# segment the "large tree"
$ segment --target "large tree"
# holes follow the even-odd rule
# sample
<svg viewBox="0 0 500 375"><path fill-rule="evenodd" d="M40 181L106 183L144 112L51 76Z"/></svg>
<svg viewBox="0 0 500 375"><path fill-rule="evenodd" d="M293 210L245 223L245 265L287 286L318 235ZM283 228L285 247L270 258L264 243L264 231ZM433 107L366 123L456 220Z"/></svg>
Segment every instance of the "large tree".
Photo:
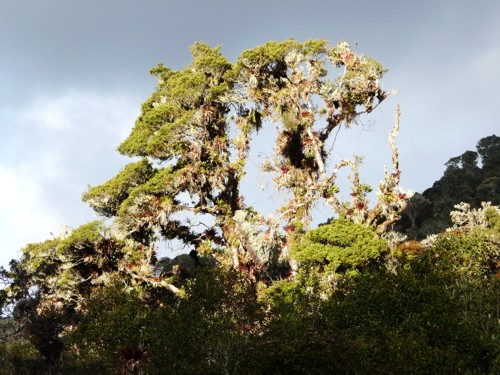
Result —
<svg viewBox="0 0 500 375"><path fill-rule="evenodd" d="M202 253L209 253L232 263L235 268L247 271L252 278L266 274L291 238L310 225L313 206L322 199L333 208L332 215L340 214L353 221L374 227L378 234L386 231L404 205L404 195L398 190L399 174L397 154L393 141L399 127L399 117L389 139L393 152L393 173L386 172L377 203L369 205L366 195L372 188L360 182L358 171L359 160L331 160L329 149L334 131L341 126L350 127L363 114L371 112L388 94L379 87L384 68L374 59L355 53L345 41L332 48L323 40L314 40L303 43L291 39L284 42L270 42L242 53L235 64L231 63L216 49L199 42L192 46L193 61L182 70L173 70L160 64L150 71L159 80L155 92L144 104L140 115L130 135L118 148L122 154L140 159L129 164L115 177L102 185L93 187L82 198L101 215L114 218L125 235L147 246L160 239L175 240ZM240 187L249 153L251 139L262 126L276 126L277 134L274 158L264 161L262 170L272 173L276 188L289 198L274 217L266 218L245 204ZM338 170L344 167L352 168L352 202L341 202L336 179ZM279 231L280 226L287 228L286 232Z"/></svg>

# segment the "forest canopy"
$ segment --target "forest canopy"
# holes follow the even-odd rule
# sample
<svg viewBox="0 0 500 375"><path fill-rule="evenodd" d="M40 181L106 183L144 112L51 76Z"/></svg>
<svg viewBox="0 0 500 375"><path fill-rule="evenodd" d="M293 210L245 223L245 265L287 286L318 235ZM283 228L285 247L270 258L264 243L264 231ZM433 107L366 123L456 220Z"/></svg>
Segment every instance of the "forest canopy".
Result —
<svg viewBox="0 0 500 375"><path fill-rule="evenodd" d="M5 286L0 293L3 335L0 347L0 365L10 373L125 373L129 374L270 373L493 373L500 370L499 319L500 209L489 195L499 177L497 136L481 139L477 151L450 160L442 182L436 183L435 191L461 180L485 193L449 209L450 221L436 235L423 239L406 237L400 228L406 218L413 230L421 223L416 219L427 202L423 196L412 198L399 187L401 173L395 140L401 123L399 106L387 141L392 157L390 170L384 167L374 202L369 200L373 187L363 183L358 169L362 158L336 159L332 150L338 129L354 127L389 97L380 84L386 70L379 62L352 49L346 41L331 47L326 40L272 42L244 51L234 63L223 56L220 47L212 48L201 41L191 46L192 61L179 71L160 64L150 70L158 82L130 133L117 150L132 161L109 180L84 192L83 199L101 218L37 244L28 244L1 274ZM263 128L275 129L274 154L262 160L261 170L270 176L284 203L271 215L265 216L246 202L241 190L253 141ZM158 244L170 240L184 247L185 255L159 259ZM331 207L331 220L317 228L312 227L314 208L320 203ZM340 191L339 170L349 170L349 191ZM476 164L480 154L483 169Z"/></svg>

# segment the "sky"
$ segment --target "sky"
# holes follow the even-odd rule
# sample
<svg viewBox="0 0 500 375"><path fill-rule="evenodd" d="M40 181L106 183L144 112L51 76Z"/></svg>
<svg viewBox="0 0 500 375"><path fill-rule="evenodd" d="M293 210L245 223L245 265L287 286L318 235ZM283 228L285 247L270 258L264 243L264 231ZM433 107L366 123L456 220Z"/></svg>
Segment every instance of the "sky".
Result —
<svg viewBox="0 0 500 375"><path fill-rule="evenodd" d="M393 123L396 103L401 106L401 129L396 141L399 149L403 188L421 192L440 178L449 159L475 147L479 139L500 132L498 112L500 73L500 1L484 0L378 0L325 1L317 0L135 0L0 0L0 265L6 266L10 259L19 257L20 251L27 243L43 241L60 232L63 225L74 228L96 218L91 209L81 202L82 192L114 176L129 160L116 152L116 147L127 137L140 111L140 106L153 91L156 83L149 73L150 68L161 62L174 69L181 69L190 62L189 45L201 40L212 46L222 45L222 53L234 62L241 52L272 40L325 38L333 45L345 39L359 52L376 59L389 69L382 82L384 89L395 93L357 126L339 133L335 157L365 156L362 179L375 186L383 178L382 165L391 163L387 137ZM270 139L262 136L254 141L251 164L257 166ZM253 196L250 189L248 203L267 207L273 198L267 190L264 197ZM246 188L257 190L257 176L250 176Z"/></svg>

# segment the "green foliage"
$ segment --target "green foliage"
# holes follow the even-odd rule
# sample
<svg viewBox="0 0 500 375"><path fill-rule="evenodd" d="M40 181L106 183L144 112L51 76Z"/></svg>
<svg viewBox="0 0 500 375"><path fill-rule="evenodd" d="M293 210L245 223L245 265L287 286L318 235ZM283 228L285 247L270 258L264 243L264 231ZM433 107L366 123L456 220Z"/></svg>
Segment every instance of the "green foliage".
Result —
<svg viewBox="0 0 500 375"><path fill-rule="evenodd" d="M469 332L462 327L454 312L455 307L444 287L417 277L411 272L406 271L396 275L382 271L359 276L342 285L340 290L326 304L328 324L341 330L356 347L353 353L358 373L416 373L420 372L443 373L458 373L460 368L473 368L477 365L472 361L468 362L457 353L456 345L461 345L466 348L462 340L470 340L468 336Z"/></svg>
<svg viewBox="0 0 500 375"><path fill-rule="evenodd" d="M113 284L90 297L82 310L77 329L65 338L66 347L78 350L78 357L71 350L61 368L71 369L72 373L95 371L105 374L123 370L119 354L125 348L146 348L147 356L140 360L140 366L149 374L244 373L288 373L468 373L487 374L497 372L500 337L498 322L500 284L495 274L499 270L487 268L498 261L498 232L494 227L478 228L465 232L450 232L440 235L433 245L423 248L417 247L412 256L391 254L393 267L363 267L363 272L351 274L349 278L338 278L335 285L322 283L323 275L315 264L326 256L314 251L293 280L281 280L268 287L261 283L258 289L234 270L218 267L204 267L189 281L183 298L173 300L155 295L154 290L144 289L142 293L124 289L122 284ZM314 244L321 243L344 248L355 243L358 248L375 246L382 254L386 250L366 227L340 219L303 235ZM496 211L489 210L488 215L495 223ZM13 353L5 359L13 366ZM76 239L89 236L75 235Z"/></svg>
<svg viewBox="0 0 500 375"><path fill-rule="evenodd" d="M470 280L475 280L490 277L500 270L500 237L499 233L493 233L489 230L482 228L474 228L469 232L465 232L457 231L440 234L432 246L422 251L416 262L422 262L421 268L430 266L442 275L446 275L453 280L457 280L463 278Z"/></svg>
<svg viewBox="0 0 500 375"><path fill-rule="evenodd" d="M198 42L191 47L193 62L182 71L174 71L160 64L151 70L152 74L158 78L159 82L156 90L150 98L143 104L142 113L130 135L117 149L122 153L129 156L143 156L150 155L162 160L171 160L188 151L195 136L194 131L199 130L198 118L194 117L196 113L206 105L214 105L221 103L223 97L230 89L232 84L224 79L224 75L232 69L232 64L220 54L220 48L212 49L202 42ZM222 109L223 114L228 110Z"/></svg>
<svg viewBox="0 0 500 375"><path fill-rule="evenodd" d="M31 278L20 293L26 293L26 287L37 286L45 298L54 298L58 300L65 301L71 305L76 306L79 302L80 297L85 297L89 291L91 284L90 279L97 279L102 273L117 271L119 260L125 256L123 249L124 244L112 236L102 222L94 221L83 225L71 232L65 237L60 237L37 244L31 244L23 250L23 258L20 265Z"/></svg>
<svg viewBox="0 0 500 375"><path fill-rule="evenodd" d="M252 343L255 348L246 359L250 360L248 373L260 374L355 374L355 347L351 345L341 331L331 329L325 323L324 317L319 314L324 311L320 311L315 315L302 317L298 314L276 316L273 309L273 319L267 322L265 332L260 336L254 338Z"/></svg>
<svg viewBox="0 0 500 375"><path fill-rule="evenodd" d="M374 232L369 228L363 225L354 223L344 219L336 219L327 224L310 231L297 243L293 247L292 254L297 261L307 265L315 265L322 266L325 272L331 273L351 271L361 269L365 267L371 262L379 260L387 249L387 245L385 241L377 238Z"/></svg>
<svg viewBox="0 0 500 375"><path fill-rule="evenodd" d="M470 279L450 278L449 268L433 267L432 260L418 252L416 257L399 257L396 262L399 266L392 270L377 268L340 280L332 294L321 296L313 275L306 277L300 275L292 281L282 281L270 290L270 319L266 325L266 331L257 344L264 354L260 356L263 372L284 373L292 368L297 373L474 373L482 374L494 373L498 366L498 353L500 342L500 332L498 324L499 284L497 279L486 279L476 274ZM449 264L457 261L452 251L442 254L442 262ZM460 237L454 245L469 245Z"/></svg>
<svg viewBox="0 0 500 375"><path fill-rule="evenodd" d="M111 217L116 215L121 205L128 197L132 189L145 183L154 175L154 170L146 158L140 161L129 164L112 179L108 181L104 184L96 187L90 188L82 197L83 201L88 203L96 212L107 217Z"/></svg>
<svg viewBox="0 0 500 375"><path fill-rule="evenodd" d="M63 238L57 247L58 252L62 253L70 250L72 247L76 249L84 247L88 244L92 244L98 242L101 237L103 232L105 231L105 227L102 222L96 221L92 221L81 226L71 232L67 237Z"/></svg>
<svg viewBox="0 0 500 375"><path fill-rule="evenodd" d="M488 224L492 229L498 233L500 233L500 214L499 210L494 208L495 207L488 207L484 212L486 220Z"/></svg>
<svg viewBox="0 0 500 375"><path fill-rule="evenodd" d="M270 315L272 319L281 319L282 317L303 319L309 316L314 316L317 311L322 296L321 295L324 291L319 274L310 268L302 267L293 281L287 280L280 280L261 292L261 298L264 303L273 307L273 311Z"/></svg>
<svg viewBox="0 0 500 375"><path fill-rule="evenodd" d="M266 303L270 306L269 319L264 333L256 345L263 350L261 369L275 373L284 373L292 369L298 373L482 373L486 374L498 371L498 355L500 347L499 306L500 285L498 275L500 262L498 233L495 228L474 227L468 232L444 232L427 249L417 245L409 257L405 252L393 252L387 267L371 267L348 278L337 278L334 285L322 283L319 269L303 267L292 281L282 280L266 290ZM327 256L322 247L299 246L294 251L303 251L310 265L319 263ZM317 232L319 228L307 233L305 237L314 238L314 244L333 242L339 231L326 235L327 230ZM345 232L336 243L340 243L350 237ZM496 218L497 210L489 210L490 215Z"/></svg>
<svg viewBox="0 0 500 375"><path fill-rule="evenodd" d="M78 329L69 336L68 343L77 348L81 358L92 363L99 360L107 372L118 371L121 367L118 354L125 348L146 348L147 356L140 364L150 374L162 374L166 372L175 374L224 373L249 373L242 363L247 363L243 357L248 352L249 334L259 314L259 308L252 289L234 270L204 268L187 287L184 298L173 303L166 300L154 308L146 303L150 297L147 292L141 296L134 292L126 292L117 284L104 289L90 298Z"/></svg>
<svg viewBox="0 0 500 375"><path fill-rule="evenodd" d="M76 331L72 332L66 340L68 345L76 349L83 361L88 363L99 362L109 373L121 367L119 356L120 350L127 348L138 348L144 339L144 330L146 325L149 309L136 291L123 289L122 285L115 283L90 296L81 314L81 319Z"/></svg>
<svg viewBox="0 0 500 375"><path fill-rule="evenodd" d="M151 360L150 373L159 374L166 372L177 374L218 373L238 373L252 371L242 366L248 349L249 335L259 314L259 306L256 301L252 287L248 284L233 270L205 268L199 273L194 281L187 287L186 298L182 299L177 306L161 308L153 317L154 323L147 332L150 345Z"/></svg>

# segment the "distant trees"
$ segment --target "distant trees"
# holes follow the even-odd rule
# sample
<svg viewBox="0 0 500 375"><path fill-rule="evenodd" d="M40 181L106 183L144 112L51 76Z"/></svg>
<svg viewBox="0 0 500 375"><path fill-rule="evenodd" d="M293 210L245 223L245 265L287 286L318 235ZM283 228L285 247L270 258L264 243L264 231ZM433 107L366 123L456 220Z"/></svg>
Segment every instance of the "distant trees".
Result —
<svg viewBox="0 0 500 375"><path fill-rule="evenodd" d="M482 202L491 202L496 205L500 204L500 137L493 135L478 140L476 151L466 151L461 155L450 159L446 164L446 169L442 177L421 195L417 194L408 201L408 206L403 215L403 219L410 218L413 228L409 234L413 237L424 238L426 235L442 231L451 225L450 214L456 204L466 202L476 208L480 207ZM421 209L415 212L415 208L423 203L422 198L428 201L428 205L422 205ZM418 217L418 229L414 225L416 221Z"/></svg>

